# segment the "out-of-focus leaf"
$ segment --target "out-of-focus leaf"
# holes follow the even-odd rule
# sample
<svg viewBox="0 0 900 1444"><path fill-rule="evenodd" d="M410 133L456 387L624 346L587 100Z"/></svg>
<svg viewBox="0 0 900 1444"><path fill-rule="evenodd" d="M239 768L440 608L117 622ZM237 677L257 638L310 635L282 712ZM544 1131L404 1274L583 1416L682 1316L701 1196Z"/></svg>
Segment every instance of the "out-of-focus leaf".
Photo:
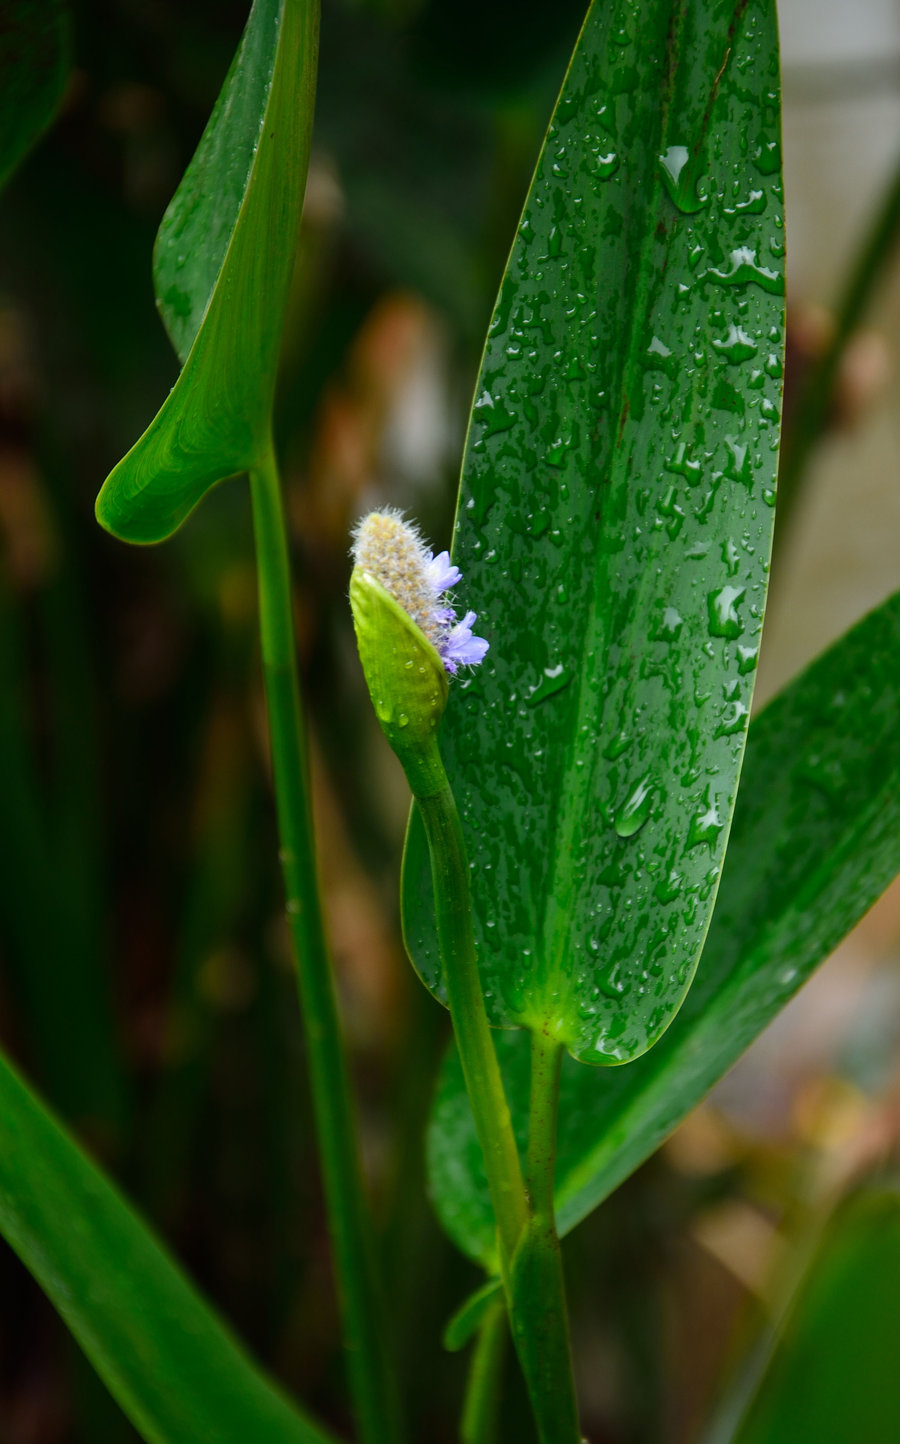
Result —
<svg viewBox="0 0 900 1444"><path fill-rule="evenodd" d="M4 0L0 32L0 187L4 184L28 151L53 119L65 89L69 66L68 24L62 0Z"/></svg>
<svg viewBox="0 0 900 1444"><path fill-rule="evenodd" d="M96 504L98 520L113 533L131 542L158 542L176 530L211 485L256 465L267 448L283 318L292 270L308 165L317 55L318 5L315 0L255 0L241 43L200 144L160 228L155 257L155 281L161 313L183 365L178 381L152 424L107 479Z"/></svg>
<svg viewBox="0 0 900 1444"><path fill-rule="evenodd" d="M471 1293L448 1321L443 1336L444 1347L450 1351L457 1351L463 1348L475 1334L482 1323L487 1313L502 1294L502 1282L498 1279L492 1279Z"/></svg>
<svg viewBox="0 0 900 1444"><path fill-rule="evenodd" d="M725 1073L900 871L900 729L897 725L900 592L846 634L772 702L751 725L743 776L721 889L697 977L683 1009L656 1048L628 1066L598 1074L565 1060L562 1073L556 1194L559 1230L568 1232L644 1160ZM456 1055L445 1066L429 1136L430 1188L444 1226L463 1250L494 1268L494 1227L477 1141ZM527 1136L528 1034L497 1034L507 1091L520 1140Z"/></svg>
<svg viewBox="0 0 900 1444"><path fill-rule="evenodd" d="M559 99L500 292L479 379L462 478L454 554L491 651L476 675L454 688L441 737L469 845L481 976L492 1022L546 1029L582 1061L610 1064L638 1057L663 1033L689 988L714 902L743 751L766 590L780 402L783 293L777 36L773 0L596 2L590 10ZM404 873L404 922L409 951L429 988L443 992L421 820L413 816Z"/></svg>
<svg viewBox="0 0 900 1444"><path fill-rule="evenodd" d="M6 1062L0 1056L0 1231L41 1285L111 1391L148 1444L296 1444L327 1444L328 1436L297 1411L272 1381L262 1374L119 1195L46 1112Z"/></svg>
<svg viewBox="0 0 900 1444"><path fill-rule="evenodd" d="M841 1207L827 1227L790 1308L783 1331L741 1425L726 1437L738 1444L842 1444L855 1439L870 1444L895 1444L900 1418L900 1312L896 1306L900 1288L900 1195L894 1188L863 1192Z"/></svg>

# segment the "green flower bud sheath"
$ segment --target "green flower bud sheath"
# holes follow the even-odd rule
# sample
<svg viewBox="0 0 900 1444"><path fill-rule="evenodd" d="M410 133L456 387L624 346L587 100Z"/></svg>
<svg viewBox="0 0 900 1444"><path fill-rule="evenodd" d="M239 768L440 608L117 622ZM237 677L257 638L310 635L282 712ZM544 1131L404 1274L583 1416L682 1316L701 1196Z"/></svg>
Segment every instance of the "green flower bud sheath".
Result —
<svg viewBox="0 0 900 1444"><path fill-rule="evenodd" d="M471 635L472 612L458 624L445 592L460 576L445 553L434 559L413 529L391 512L369 516L357 533L350 597L361 662L378 720L404 769L424 823L429 846L439 948L454 1032L483 1157L498 1229L498 1251L518 1355L526 1378L542 1444L578 1444L580 1437L572 1374L563 1277L553 1212L553 1183L560 1046L551 1039L534 1039L532 1111L527 1192L481 988L473 929L468 864L460 818L439 751L438 730L448 699L448 673L481 660L488 643ZM467 1406L465 1438L478 1438L477 1416L490 1413L491 1381L482 1377ZM476 1364L484 1374L489 1359L493 1370L502 1354L499 1346L477 1351Z"/></svg>

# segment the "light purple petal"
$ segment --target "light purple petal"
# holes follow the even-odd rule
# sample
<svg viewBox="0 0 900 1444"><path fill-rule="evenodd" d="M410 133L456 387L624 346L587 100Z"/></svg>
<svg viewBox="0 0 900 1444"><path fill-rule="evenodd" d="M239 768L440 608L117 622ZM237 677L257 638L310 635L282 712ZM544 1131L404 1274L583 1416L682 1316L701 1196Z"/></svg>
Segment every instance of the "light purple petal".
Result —
<svg viewBox="0 0 900 1444"><path fill-rule="evenodd" d="M469 610L463 619L452 628L443 642L440 650L444 664L448 672L455 674L460 666L474 666L480 664L489 648L489 642L485 639L473 635L471 628L476 619L476 614Z"/></svg>
<svg viewBox="0 0 900 1444"><path fill-rule="evenodd" d="M449 552L445 550L436 556L430 555L426 565L428 580L437 597L457 584L461 578L461 570L450 562Z"/></svg>

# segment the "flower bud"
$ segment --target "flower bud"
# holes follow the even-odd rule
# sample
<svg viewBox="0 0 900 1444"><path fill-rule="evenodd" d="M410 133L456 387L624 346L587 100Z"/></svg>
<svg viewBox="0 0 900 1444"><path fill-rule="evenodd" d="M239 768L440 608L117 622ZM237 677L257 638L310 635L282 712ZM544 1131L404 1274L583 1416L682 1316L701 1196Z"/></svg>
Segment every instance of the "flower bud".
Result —
<svg viewBox="0 0 900 1444"><path fill-rule="evenodd" d="M459 623L446 593L461 577L445 552L435 557L424 545L416 529L391 509L371 513L356 530L354 550L355 566L351 577L350 598L360 657L377 717L417 796L433 795L442 774L436 746L436 732L448 699L448 678L462 666L477 666L488 649L488 642L471 634L475 614L470 612Z"/></svg>
<svg viewBox="0 0 900 1444"><path fill-rule="evenodd" d="M434 790L434 775L428 759L433 755L437 728L446 706L448 691L447 675L439 654L420 628L375 577L356 566L351 576L350 599L360 658L376 714L389 743L401 761L415 795L427 795Z"/></svg>

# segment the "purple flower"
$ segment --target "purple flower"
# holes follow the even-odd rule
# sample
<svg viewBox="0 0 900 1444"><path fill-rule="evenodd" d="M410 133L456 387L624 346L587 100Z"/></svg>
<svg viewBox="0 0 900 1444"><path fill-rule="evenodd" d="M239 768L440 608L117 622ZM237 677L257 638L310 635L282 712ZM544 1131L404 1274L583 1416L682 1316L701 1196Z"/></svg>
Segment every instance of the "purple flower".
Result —
<svg viewBox="0 0 900 1444"><path fill-rule="evenodd" d="M426 562L428 580L434 591L436 605L431 614L439 629L436 645L447 672L456 675L460 666L475 666L480 664L489 648L488 640L473 635L471 629L477 614L469 610L461 622L457 621L456 611L447 604L446 592L461 580L461 571L451 563L447 550L436 555L429 553Z"/></svg>
<svg viewBox="0 0 900 1444"><path fill-rule="evenodd" d="M406 522L398 511L386 508L366 517L356 529L354 551L356 564L373 575L409 614L435 647L448 673L455 676L460 666L477 666L490 648L487 640L473 635L471 628L477 615L469 610L460 623L448 596L449 590L461 581L461 571L451 563L448 551L435 554L427 548L414 525Z"/></svg>
<svg viewBox="0 0 900 1444"><path fill-rule="evenodd" d="M473 666L480 664L489 648L488 640L473 635L471 628L476 619L476 613L467 611L462 621L452 627L438 648L446 669L451 675L455 675L460 665Z"/></svg>
<svg viewBox="0 0 900 1444"><path fill-rule="evenodd" d="M445 550L436 556L429 552L427 556L426 567L429 582L435 593L436 597L440 597L444 592L458 583L461 578L461 570L450 562L449 553Z"/></svg>

